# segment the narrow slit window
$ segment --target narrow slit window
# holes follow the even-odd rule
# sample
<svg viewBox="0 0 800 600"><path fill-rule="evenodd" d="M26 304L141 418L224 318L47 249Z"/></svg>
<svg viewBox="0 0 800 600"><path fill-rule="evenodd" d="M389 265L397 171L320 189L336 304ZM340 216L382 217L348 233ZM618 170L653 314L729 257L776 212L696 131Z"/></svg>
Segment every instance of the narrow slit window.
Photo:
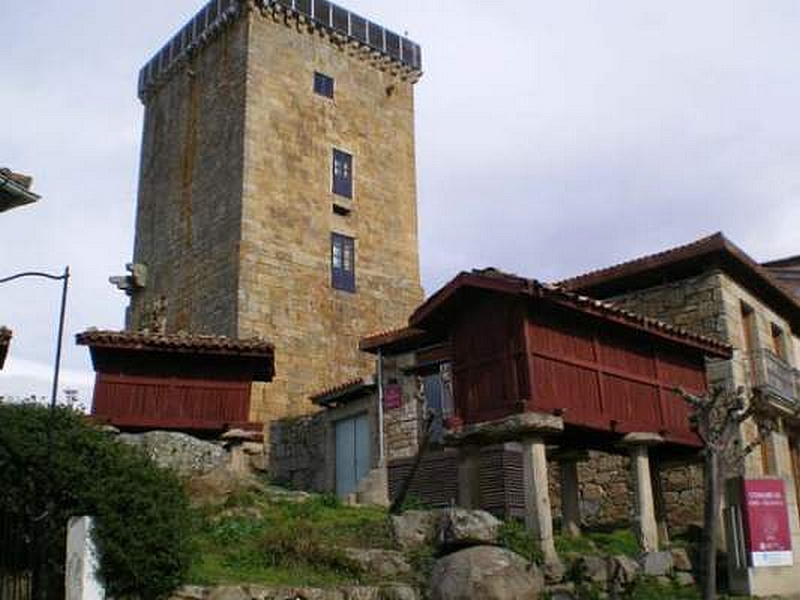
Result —
<svg viewBox="0 0 800 600"><path fill-rule="evenodd" d="M331 283L333 288L345 291L352 292L356 292L355 281L355 267L354 238L340 234L332 233L331 238Z"/></svg>
<svg viewBox="0 0 800 600"><path fill-rule="evenodd" d="M334 96L334 78L319 72L314 72L314 92L318 95L332 99Z"/></svg>
<svg viewBox="0 0 800 600"><path fill-rule="evenodd" d="M353 161L351 155L338 149L333 149L333 163L332 167L333 175L333 193L348 198L352 198L353 188Z"/></svg>

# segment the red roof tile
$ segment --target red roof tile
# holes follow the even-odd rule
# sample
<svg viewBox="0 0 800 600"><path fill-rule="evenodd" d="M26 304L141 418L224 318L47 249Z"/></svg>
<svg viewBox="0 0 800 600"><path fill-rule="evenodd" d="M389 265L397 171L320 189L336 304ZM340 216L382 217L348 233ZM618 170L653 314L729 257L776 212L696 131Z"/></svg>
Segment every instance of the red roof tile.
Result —
<svg viewBox="0 0 800 600"><path fill-rule="evenodd" d="M409 321L412 326L423 327L425 322L460 288L470 287L510 294L521 294L550 300L586 313L592 313L599 317L661 337L696 347L711 354L722 356L730 356L731 346L717 340L647 317L624 310L612 304L593 299L570 291L559 285L545 284L538 281L504 273L495 269L485 269L471 272L463 272L432 296L412 314Z"/></svg>
<svg viewBox="0 0 800 600"><path fill-rule="evenodd" d="M380 349L395 348L404 348L407 346L415 346L431 334L421 329L406 326L401 328L393 329L371 334L363 338L359 343L359 347L362 351L369 352L376 352Z"/></svg>
<svg viewBox="0 0 800 600"><path fill-rule="evenodd" d="M16 207L35 202L40 199L40 196L31 191L32 178L12 171L7 168L0 168L0 213Z"/></svg>
<svg viewBox="0 0 800 600"><path fill-rule="evenodd" d="M261 338L237 339L222 336L177 334L160 334L144 332L128 332L89 330L76 335L76 344L94 347L124 349L153 350L171 352L247 355L258 355L271 356L274 351L273 344Z"/></svg>
<svg viewBox="0 0 800 600"><path fill-rule="evenodd" d="M375 380L371 377L356 378L311 395L310 398L313 403L319 405L328 405L351 398L355 395L359 395L366 390L375 387Z"/></svg>

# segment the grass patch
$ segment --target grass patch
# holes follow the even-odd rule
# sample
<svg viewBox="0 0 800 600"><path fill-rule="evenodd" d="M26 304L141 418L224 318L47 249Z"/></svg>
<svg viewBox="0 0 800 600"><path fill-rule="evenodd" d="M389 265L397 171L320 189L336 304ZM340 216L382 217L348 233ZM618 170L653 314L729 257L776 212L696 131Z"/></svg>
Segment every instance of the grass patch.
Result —
<svg viewBox="0 0 800 600"><path fill-rule="evenodd" d="M315 496L304 502L295 502L255 492L245 492L233 496L221 507L207 507L197 512L194 539L198 558L190 569L189 581L196 584L255 583L270 585L306 585L325 587L345 584L370 583L368 574L364 574L342 553L344 547L391 548L393 544L385 510L374 508L343 507L332 495Z"/></svg>
<svg viewBox="0 0 800 600"><path fill-rule="evenodd" d="M541 564L543 561L543 555L539 543L525 526L523 522L516 520L508 520L503 523L498 534L498 544L520 555L530 562L535 562Z"/></svg>
<svg viewBox="0 0 800 600"><path fill-rule="evenodd" d="M674 580L668 585L664 585L651 578L644 577L637 580L631 589L625 594L625 598L632 600L700 600L700 594L697 588L693 586L680 586Z"/></svg>
<svg viewBox="0 0 800 600"><path fill-rule="evenodd" d="M576 537L565 535L555 535L554 540L556 549L559 555L563 556L578 555L595 554L599 551L591 539L587 535L583 535Z"/></svg>
<svg viewBox="0 0 800 600"><path fill-rule="evenodd" d="M641 552L636 536L631 530L623 529L608 533L604 532L588 532L587 536L597 548L600 553L612 555L624 555L634 557L638 556Z"/></svg>

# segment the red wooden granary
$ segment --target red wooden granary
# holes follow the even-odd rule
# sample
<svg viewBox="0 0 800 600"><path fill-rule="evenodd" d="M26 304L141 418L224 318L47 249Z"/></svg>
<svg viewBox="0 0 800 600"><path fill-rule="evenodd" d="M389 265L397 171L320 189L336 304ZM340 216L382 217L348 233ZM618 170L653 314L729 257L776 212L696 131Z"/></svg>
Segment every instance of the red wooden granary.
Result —
<svg viewBox="0 0 800 600"><path fill-rule="evenodd" d="M96 375L92 412L95 418L124 430L167 429L209 434L233 428L261 429L261 424L253 421L250 410L251 385L253 381L270 382L274 374L274 352L271 344L261 339L237 340L218 336L174 335L89 330L76 336L77 344L89 346Z"/></svg>
<svg viewBox="0 0 800 600"><path fill-rule="evenodd" d="M369 351L406 351L421 339L428 348L435 339L447 349L452 360L455 416L466 424L493 421L524 410L556 414L564 419L565 431L559 443L584 446L609 447L609 439L618 439L630 432L651 432L661 435L668 445L696 447L700 442L690 427L688 405L673 391L677 386L699 395L706 390L705 358L729 359L732 350L727 345L648 318L642 317L554 286L488 269L460 274L412 313L407 331L364 339L362 349Z"/></svg>

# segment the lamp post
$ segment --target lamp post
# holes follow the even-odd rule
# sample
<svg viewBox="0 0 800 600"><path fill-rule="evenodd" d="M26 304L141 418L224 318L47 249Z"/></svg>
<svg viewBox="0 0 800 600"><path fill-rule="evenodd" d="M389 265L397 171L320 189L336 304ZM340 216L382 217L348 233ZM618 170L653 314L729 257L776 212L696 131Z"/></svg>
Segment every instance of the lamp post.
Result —
<svg viewBox="0 0 800 600"><path fill-rule="evenodd" d="M62 274L57 275L41 272L24 272L0 279L1 284L24 278L41 278L62 282L62 287L57 336L54 368L49 410L49 421L46 431L46 465L45 490L43 495L44 509L37 520L42 532L47 535L50 529L44 526L47 522L51 512L49 487L52 475L53 429L60 371L66 304L70 271L67 265ZM46 549L48 545L42 534L35 537L35 545L34 549L36 564L34 569L33 596L35 600L45 600L49 594L49 583L43 575L46 571Z"/></svg>

